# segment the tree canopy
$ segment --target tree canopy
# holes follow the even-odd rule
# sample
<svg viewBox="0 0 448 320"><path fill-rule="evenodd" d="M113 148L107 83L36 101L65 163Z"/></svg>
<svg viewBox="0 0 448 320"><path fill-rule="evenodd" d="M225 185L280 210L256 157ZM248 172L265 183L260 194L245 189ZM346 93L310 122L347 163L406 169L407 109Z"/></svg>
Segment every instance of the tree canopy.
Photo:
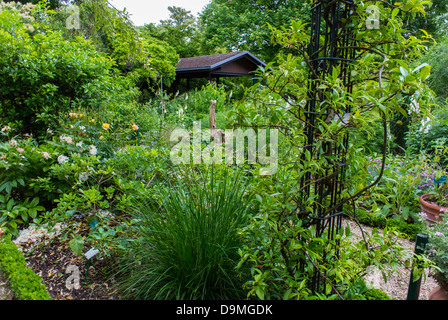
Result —
<svg viewBox="0 0 448 320"><path fill-rule="evenodd" d="M289 26L292 20L301 20L305 22L309 21L309 15L310 3L302 0L293 0L271 1L263 0L253 1L237 0L233 1L219 0L213 0L208 4L200 15L201 31L203 35L202 46L204 52L213 53L219 48L229 51L246 50L254 54L267 61L274 59L275 55L280 49L271 43L271 33L269 25L278 28Z"/></svg>
<svg viewBox="0 0 448 320"><path fill-rule="evenodd" d="M191 13L191 12L181 7L169 6L170 16L168 20L161 20L159 24L157 25L153 23L147 24L141 28L143 34L159 39L164 41L174 48L181 58L184 57L190 57L200 55L201 50L198 41L200 34L198 28L197 20Z"/></svg>

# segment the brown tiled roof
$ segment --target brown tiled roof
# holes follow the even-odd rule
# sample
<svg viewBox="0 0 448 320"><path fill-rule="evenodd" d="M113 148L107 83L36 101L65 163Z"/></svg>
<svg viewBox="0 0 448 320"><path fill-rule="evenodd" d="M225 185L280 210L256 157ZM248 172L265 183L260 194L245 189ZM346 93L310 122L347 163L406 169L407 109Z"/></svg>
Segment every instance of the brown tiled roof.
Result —
<svg viewBox="0 0 448 320"><path fill-rule="evenodd" d="M257 60L256 58L246 51L240 52L235 52L220 54L211 55L194 57L184 58L180 59L176 69L178 71L190 70L211 69L219 65L232 60L232 58L237 58L240 56L248 55ZM260 61L261 65L263 63Z"/></svg>

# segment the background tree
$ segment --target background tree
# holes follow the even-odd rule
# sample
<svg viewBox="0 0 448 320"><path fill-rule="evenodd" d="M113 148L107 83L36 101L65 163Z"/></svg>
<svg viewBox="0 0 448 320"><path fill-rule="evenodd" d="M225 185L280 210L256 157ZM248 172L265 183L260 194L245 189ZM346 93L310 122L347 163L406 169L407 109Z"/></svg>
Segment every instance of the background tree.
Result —
<svg viewBox="0 0 448 320"><path fill-rule="evenodd" d="M97 51L101 52L113 60L117 69L124 75L130 78L143 92L156 86L162 76L167 86L175 79L175 67L178 61L178 56L171 45L150 35L134 25L129 17L129 13L112 7L107 0L79 0L74 2L80 8L80 29L66 29L66 21L70 14L62 7L55 11L51 18L51 22L44 25L62 33L66 39L74 39L80 36L93 42ZM43 19L49 19L45 15Z"/></svg>
<svg viewBox="0 0 448 320"><path fill-rule="evenodd" d="M410 31L415 34L417 32L421 29L423 29L430 34L435 38L438 39L447 33L447 24L448 4L448 0L434 0L430 1L423 1L424 5L425 14L421 14L417 15L413 14L408 14L404 19L404 28Z"/></svg>
<svg viewBox="0 0 448 320"><path fill-rule="evenodd" d="M309 21L309 15L310 3L302 0L283 0L277 1L259 0L255 1L237 0L233 1L221 0L213 0L208 4L200 15L200 26L203 37L202 42L202 50L208 54L216 53L216 49L228 51L247 50L261 58L262 60L269 61L273 60L280 49L271 43L271 33L268 24L279 29L283 26L289 26L292 20L301 20L305 22Z"/></svg>
<svg viewBox="0 0 448 320"><path fill-rule="evenodd" d="M147 24L142 28L142 32L157 39L165 41L174 48L181 58L184 57L190 57L200 55L200 48L198 44L199 33L198 30L197 19L188 11L181 7L169 6L170 15L169 19L160 21L160 24L157 25L153 23Z"/></svg>

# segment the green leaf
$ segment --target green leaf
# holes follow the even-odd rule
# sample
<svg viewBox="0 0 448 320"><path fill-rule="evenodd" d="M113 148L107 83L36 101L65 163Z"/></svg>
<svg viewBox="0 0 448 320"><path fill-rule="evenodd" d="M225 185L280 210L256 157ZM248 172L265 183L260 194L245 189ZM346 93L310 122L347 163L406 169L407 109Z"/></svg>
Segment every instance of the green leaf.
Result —
<svg viewBox="0 0 448 320"><path fill-rule="evenodd" d="M7 204L6 209L6 210L11 211L14 204L14 199L10 199Z"/></svg>
<svg viewBox="0 0 448 320"><path fill-rule="evenodd" d="M399 12L399 8L395 8L392 12L391 15L392 20Z"/></svg>
<svg viewBox="0 0 448 320"><path fill-rule="evenodd" d="M259 299L264 300L264 289L263 291L262 287L256 287L255 291L257 296L258 296Z"/></svg>
<svg viewBox="0 0 448 320"><path fill-rule="evenodd" d="M39 204L39 199L40 198L36 197L31 201L30 206L33 207L37 206L38 202Z"/></svg>
<svg viewBox="0 0 448 320"><path fill-rule="evenodd" d="M28 212L30 217L34 218L32 219L36 218L37 214L37 210L34 208L28 210L30 211Z"/></svg>
<svg viewBox="0 0 448 320"><path fill-rule="evenodd" d="M421 80L423 80L427 79L429 75L431 70L431 66L429 65L427 65L423 67L421 72L420 75Z"/></svg>
<svg viewBox="0 0 448 320"><path fill-rule="evenodd" d="M69 245L73 252L77 255L81 255L83 246L84 246L84 240L80 235L76 235L69 241Z"/></svg>
<svg viewBox="0 0 448 320"><path fill-rule="evenodd" d="M404 67L400 66L399 68L400 72L404 77L408 76L409 73L408 72Z"/></svg>

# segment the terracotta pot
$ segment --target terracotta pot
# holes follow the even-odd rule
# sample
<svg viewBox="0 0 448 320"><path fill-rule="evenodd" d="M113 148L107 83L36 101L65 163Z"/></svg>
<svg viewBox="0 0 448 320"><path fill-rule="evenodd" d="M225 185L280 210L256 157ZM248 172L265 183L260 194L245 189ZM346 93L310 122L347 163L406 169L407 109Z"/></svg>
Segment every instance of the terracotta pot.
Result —
<svg viewBox="0 0 448 320"><path fill-rule="evenodd" d="M448 283L445 284L441 285L440 285L431 291L428 297L428 300L448 300Z"/></svg>
<svg viewBox="0 0 448 320"><path fill-rule="evenodd" d="M448 210L448 208L436 205L434 202L431 201L432 194L424 194L426 195L422 195L419 199L421 206L422 212L424 212L427 216L427 221L431 224L437 221L442 221L442 217L443 213L441 210L442 208Z"/></svg>

